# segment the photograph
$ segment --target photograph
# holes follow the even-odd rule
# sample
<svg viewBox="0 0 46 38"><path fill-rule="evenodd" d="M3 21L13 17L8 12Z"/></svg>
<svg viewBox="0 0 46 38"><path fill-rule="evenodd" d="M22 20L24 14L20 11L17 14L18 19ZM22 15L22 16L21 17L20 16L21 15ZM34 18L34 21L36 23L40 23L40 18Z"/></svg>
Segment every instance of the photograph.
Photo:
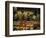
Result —
<svg viewBox="0 0 46 38"><path fill-rule="evenodd" d="M16 7L18 8L14 7L13 8L13 30L40 30L40 8L28 8Z"/></svg>
<svg viewBox="0 0 46 38"><path fill-rule="evenodd" d="M36 35L44 35L45 33L45 4L44 3L40 3L28 2L24 2L10 1L6 1L5 4L5 36L8 37L19 36L23 36Z"/></svg>

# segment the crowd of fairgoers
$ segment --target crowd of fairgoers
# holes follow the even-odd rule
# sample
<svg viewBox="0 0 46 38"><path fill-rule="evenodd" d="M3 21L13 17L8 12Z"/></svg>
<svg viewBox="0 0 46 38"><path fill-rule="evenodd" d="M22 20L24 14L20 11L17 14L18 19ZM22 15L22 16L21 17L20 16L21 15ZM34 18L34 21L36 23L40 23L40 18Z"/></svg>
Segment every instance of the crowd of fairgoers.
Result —
<svg viewBox="0 0 46 38"><path fill-rule="evenodd" d="M40 23L37 21L17 21L19 22L14 21L14 30L31 30L35 29L33 30L38 29L36 30L40 29Z"/></svg>

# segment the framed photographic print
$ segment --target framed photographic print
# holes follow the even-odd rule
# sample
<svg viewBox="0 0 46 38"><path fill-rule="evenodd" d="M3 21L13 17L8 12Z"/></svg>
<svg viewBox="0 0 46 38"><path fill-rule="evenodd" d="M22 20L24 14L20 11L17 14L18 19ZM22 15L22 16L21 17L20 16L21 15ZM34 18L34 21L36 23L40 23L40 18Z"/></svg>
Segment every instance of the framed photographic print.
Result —
<svg viewBox="0 0 46 38"><path fill-rule="evenodd" d="M5 36L9 37L12 36L21 36L34 35L41 35L45 34L45 4L43 3L34 3L26 2L22 2L10 1L6 1L5 4Z"/></svg>

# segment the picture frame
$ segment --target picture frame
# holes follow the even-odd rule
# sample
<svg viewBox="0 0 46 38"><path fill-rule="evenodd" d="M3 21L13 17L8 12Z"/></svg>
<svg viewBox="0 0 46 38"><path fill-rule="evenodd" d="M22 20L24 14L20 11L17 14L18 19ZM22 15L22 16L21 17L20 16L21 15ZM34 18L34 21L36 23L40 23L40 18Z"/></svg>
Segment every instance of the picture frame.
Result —
<svg viewBox="0 0 46 38"><path fill-rule="evenodd" d="M17 1L7 1L5 2L5 35L6 37L13 37L14 36L44 35L45 34L45 4L44 3L35 3L35 2L17 2ZM17 18L17 15L18 15L18 18ZM23 27L23 24L24 24L24 27ZM30 26L29 26L30 23ZM26 14L28 14L26 15ZM17 25L19 25L17 26ZM24 17L23 17L24 16ZM36 18L37 18L37 19ZM23 23L24 22L24 23ZM21 24L20 24L21 23ZM32 25L32 26L31 25ZM42 25L42 26L41 26ZM19 27L18 27L19 26ZM21 27L20 26L21 26ZM27 27L28 26L28 27ZM31 26L31 27L30 27Z"/></svg>

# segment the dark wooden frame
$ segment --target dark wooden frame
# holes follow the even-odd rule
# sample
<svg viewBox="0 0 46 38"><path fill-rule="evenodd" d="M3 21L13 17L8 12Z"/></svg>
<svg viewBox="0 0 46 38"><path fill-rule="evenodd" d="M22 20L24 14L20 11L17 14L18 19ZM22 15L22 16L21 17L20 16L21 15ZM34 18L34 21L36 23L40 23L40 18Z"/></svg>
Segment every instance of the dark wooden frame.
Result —
<svg viewBox="0 0 46 38"><path fill-rule="evenodd" d="M32 3L28 2L23 2L11 1L5 1L5 36L7 37L18 36L24 36L35 35L44 35L45 33L45 4L43 3L37 3L33 2L35 3L30 2ZM44 14L43 18L44 22L43 20L44 25L43 29L44 27L43 32L43 33L32 34L28 34L16 35L9 35L9 4L11 3L17 3L28 4L34 4L39 5L43 5L43 9L44 7L43 12L43 16Z"/></svg>

